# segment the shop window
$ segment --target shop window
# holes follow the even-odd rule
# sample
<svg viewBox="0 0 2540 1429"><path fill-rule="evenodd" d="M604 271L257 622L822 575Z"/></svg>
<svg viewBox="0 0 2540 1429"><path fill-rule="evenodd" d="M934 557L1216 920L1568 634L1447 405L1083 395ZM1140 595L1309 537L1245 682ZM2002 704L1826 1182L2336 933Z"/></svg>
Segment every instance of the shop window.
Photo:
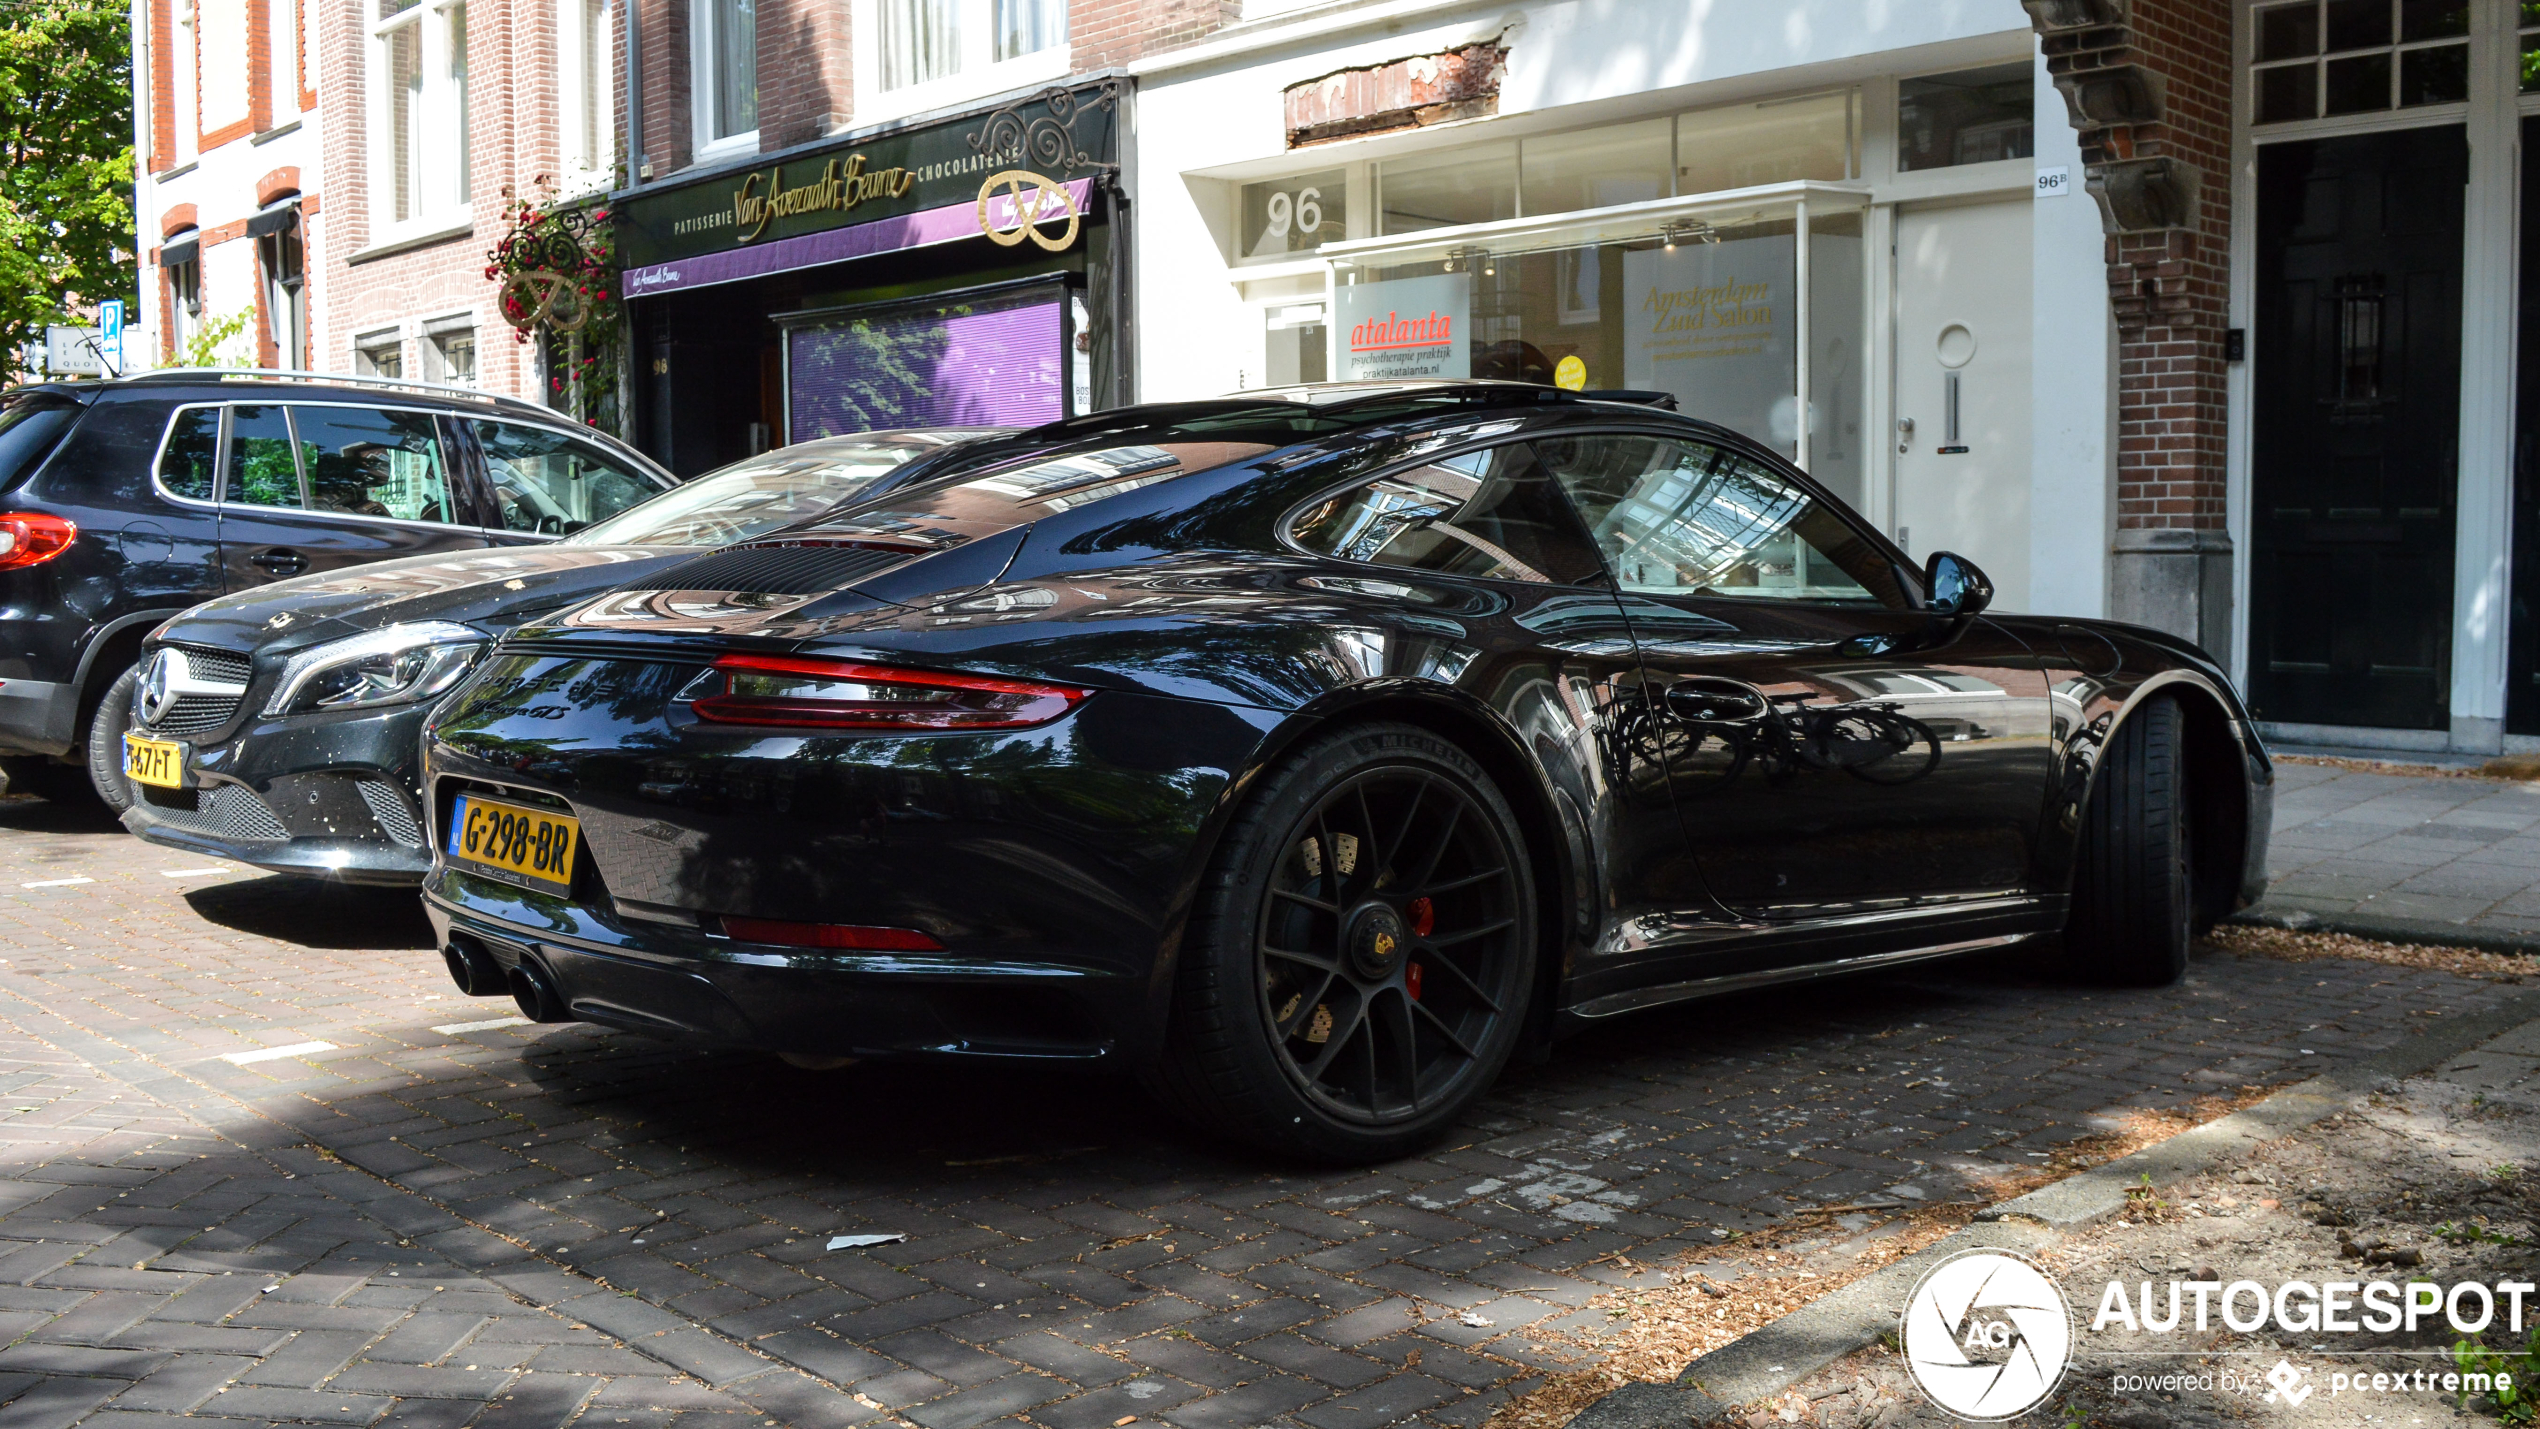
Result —
<svg viewBox="0 0 2540 1429"><path fill-rule="evenodd" d="M2464 101L2468 98L2469 0L2297 0L2293 3L2262 6L2252 11L2252 83L2255 123L2278 123ZM2533 37L2524 40L2523 89L2535 87ZM2540 16L2525 4L2524 17L2540 27Z"/></svg>
<svg viewBox="0 0 2540 1429"><path fill-rule="evenodd" d="M301 404L292 410L311 510L439 523L455 522L447 487L447 469L434 416L424 413Z"/></svg>
<svg viewBox="0 0 2540 1429"><path fill-rule="evenodd" d="M197 235L189 230L180 243L171 243L162 250L162 270L168 291L171 320L169 335L170 352L181 357L201 331L202 311L200 251Z"/></svg>
<svg viewBox="0 0 2540 1429"><path fill-rule="evenodd" d="M578 190L608 183L614 162L614 38L617 10L610 0L559 0L557 26L561 109L564 121L559 147L569 187Z"/></svg>
<svg viewBox="0 0 2540 1429"><path fill-rule="evenodd" d="M1532 249L1493 249L1442 232L1395 256L1340 265L1331 321L1335 380L1490 377L1583 389L1622 388L1669 392L1691 411L1796 460L1841 499L1856 500L1865 480L1865 252L1859 211L1811 203L1807 292L1799 292L1797 205L1784 201L1777 216L1733 227L1652 220L1644 236L1589 243L1551 239ZM1798 360L1802 304L1809 309L1805 394Z"/></svg>
<svg viewBox="0 0 2540 1429"><path fill-rule="evenodd" d="M479 421L473 423L505 530L565 535L613 515L659 493L656 487L584 442L546 429L501 422Z"/></svg>
<svg viewBox="0 0 2540 1429"><path fill-rule="evenodd" d="M1899 91L1899 169L1910 171L2033 156L2034 131L2034 78L2031 66L2024 62L1902 80Z"/></svg>
<svg viewBox="0 0 2540 1429"><path fill-rule="evenodd" d="M302 504L301 480L288 413L280 406L240 405L232 408L224 502L274 508L299 508Z"/></svg>
<svg viewBox="0 0 2540 1429"><path fill-rule="evenodd" d="M1677 194L1693 194L1803 180L1839 181L1859 176L1855 93L1842 92L1689 113L1678 116L1676 134Z"/></svg>
<svg viewBox="0 0 2540 1429"><path fill-rule="evenodd" d="M1462 576L1528 582L1574 584L1595 580L1602 571L1558 485L1525 445L1512 445L1463 454L1385 476L1307 506L1290 524L1290 539L1307 552L1347 560Z"/></svg>
<svg viewBox="0 0 2540 1429"><path fill-rule="evenodd" d="M1377 167L1379 233L1396 234L1509 219L1518 216L1518 145L1509 141L1383 161Z"/></svg>
<svg viewBox="0 0 2540 1429"><path fill-rule="evenodd" d="M1069 41L1065 0L870 0L871 23L880 40L873 75L878 88L887 92L908 89L1014 61L1061 52Z"/></svg>
<svg viewBox="0 0 2540 1429"><path fill-rule="evenodd" d="M1727 447L1638 436L1583 436L1540 439L1536 449L1577 505L1608 568L1625 590L1655 594L1846 603L1902 603L1886 559L1828 506L1753 459Z"/></svg>
<svg viewBox="0 0 2540 1429"><path fill-rule="evenodd" d="M379 332L359 335L355 338L354 356L356 373L362 375L394 379L404 376L402 347L397 330L390 329Z"/></svg>
<svg viewBox="0 0 2540 1429"><path fill-rule="evenodd" d="M693 45L697 140L699 149L748 147L758 126L755 0L695 0L696 38Z"/></svg>
<svg viewBox="0 0 2540 1429"><path fill-rule="evenodd" d="M289 370L308 370L305 250L297 199L283 207L260 215L250 222L250 231L256 235L259 275L264 285L265 315L281 368Z"/></svg>
<svg viewBox="0 0 2540 1429"><path fill-rule="evenodd" d="M786 443L890 428L984 425L1034 426L1068 416L1067 307L1059 292L1044 288L1021 293L878 306L791 328L786 334Z"/></svg>
<svg viewBox="0 0 2540 1429"><path fill-rule="evenodd" d="M372 164L375 206L391 226L426 226L464 217L469 194L466 20L465 0L447 0L427 6L420 0L378 0L372 52Z"/></svg>
<svg viewBox="0 0 2540 1429"><path fill-rule="evenodd" d="M1275 387L1325 381L1328 375L1326 305L1320 302L1271 307L1265 311L1265 385Z"/></svg>
<svg viewBox="0 0 2540 1429"><path fill-rule="evenodd" d="M1347 237L1347 176L1345 170L1326 170L1294 177L1245 185L1240 194L1242 214L1242 254L1249 258L1266 258L1309 252Z"/></svg>
<svg viewBox="0 0 2540 1429"><path fill-rule="evenodd" d="M1520 187L1524 214L1538 215L1646 201L1670 195L1672 153L1671 120L1658 119L1522 140L1521 146Z"/></svg>

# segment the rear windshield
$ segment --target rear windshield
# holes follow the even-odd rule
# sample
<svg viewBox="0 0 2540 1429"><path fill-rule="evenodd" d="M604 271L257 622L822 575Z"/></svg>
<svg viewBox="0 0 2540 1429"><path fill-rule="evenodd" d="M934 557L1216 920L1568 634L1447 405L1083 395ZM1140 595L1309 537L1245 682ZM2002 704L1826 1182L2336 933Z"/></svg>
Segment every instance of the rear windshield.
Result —
<svg viewBox="0 0 2540 1429"><path fill-rule="evenodd" d="M11 490L32 474L75 421L81 409L77 403L49 396L35 396L13 400L0 407L0 490Z"/></svg>
<svg viewBox="0 0 2540 1429"><path fill-rule="evenodd" d="M566 538L570 545L718 546L750 539L834 507L918 456L943 450L992 431L949 430L897 432L806 442L753 457L707 474Z"/></svg>

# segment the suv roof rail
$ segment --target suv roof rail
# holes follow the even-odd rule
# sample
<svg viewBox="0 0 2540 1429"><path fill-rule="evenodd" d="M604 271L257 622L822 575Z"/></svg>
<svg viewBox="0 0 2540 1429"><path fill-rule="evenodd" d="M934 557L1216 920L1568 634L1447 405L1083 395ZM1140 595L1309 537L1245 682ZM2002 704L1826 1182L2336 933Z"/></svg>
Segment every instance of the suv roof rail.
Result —
<svg viewBox="0 0 2540 1429"><path fill-rule="evenodd" d="M571 419L568 414L510 395L467 386L370 375L269 368L221 368L183 367L156 369L109 380L106 384L136 385L211 380L290 379L321 382L337 386L427 393L555 418Z"/></svg>

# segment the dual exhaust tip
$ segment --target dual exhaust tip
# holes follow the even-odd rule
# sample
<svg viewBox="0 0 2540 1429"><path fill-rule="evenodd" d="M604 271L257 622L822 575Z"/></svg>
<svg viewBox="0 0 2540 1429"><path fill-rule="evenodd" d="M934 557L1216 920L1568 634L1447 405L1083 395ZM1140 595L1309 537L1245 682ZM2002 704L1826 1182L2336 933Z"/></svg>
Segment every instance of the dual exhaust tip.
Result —
<svg viewBox="0 0 2540 1429"><path fill-rule="evenodd" d="M550 973L531 956L524 954L516 965L506 970L483 943L464 935L454 935L442 951L453 981L463 994L477 998L510 994L523 1017L537 1023L556 1023L574 1020Z"/></svg>

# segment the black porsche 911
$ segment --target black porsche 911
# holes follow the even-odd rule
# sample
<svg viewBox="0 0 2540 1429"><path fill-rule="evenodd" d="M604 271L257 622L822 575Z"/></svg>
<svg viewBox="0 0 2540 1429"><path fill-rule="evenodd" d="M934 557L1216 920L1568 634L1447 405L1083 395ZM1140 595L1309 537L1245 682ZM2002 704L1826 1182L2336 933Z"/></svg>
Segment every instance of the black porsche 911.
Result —
<svg viewBox="0 0 2540 1429"><path fill-rule="evenodd" d="M2118 624L1991 614L1982 573L1944 552L1921 568L1785 460L1705 422L1534 386L1474 383L1364 386L1109 411L984 444L952 466L804 525L668 567L511 634L430 721L423 760L436 857L425 900L463 990L509 994L536 1020L580 1019L823 1064L888 1053L1122 1060L1207 1127L1317 1158L1384 1158L1439 1132L1519 1051L1673 999L2009 946L2046 935L2079 978L2157 986L2181 976L2193 932L2261 887L2273 774L2226 674L2187 642Z"/></svg>

